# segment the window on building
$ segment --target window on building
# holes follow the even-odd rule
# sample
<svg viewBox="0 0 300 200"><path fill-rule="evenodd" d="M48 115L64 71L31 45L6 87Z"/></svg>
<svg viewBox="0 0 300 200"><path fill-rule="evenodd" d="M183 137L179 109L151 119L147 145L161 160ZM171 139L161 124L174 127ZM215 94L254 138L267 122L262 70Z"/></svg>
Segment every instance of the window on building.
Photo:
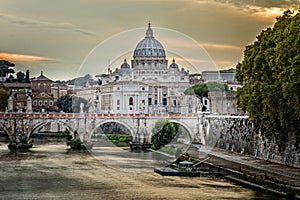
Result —
<svg viewBox="0 0 300 200"><path fill-rule="evenodd" d="M163 105L166 106L167 104L167 98L163 98Z"/></svg>
<svg viewBox="0 0 300 200"><path fill-rule="evenodd" d="M48 105L48 101L46 99L44 102L45 107L46 106Z"/></svg>
<svg viewBox="0 0 300 200"><path fill-rule="evenodd" d="M41 96L44 97L45 97L45 93L41 93Z"/></svg>
<svg viewBox="0 0 300 200"><path fill-rule="evenodd" d="M176 106L176 102L177 104L176 100L173 100L173 106Z"/></svg>
<svg viewBox="0 0 300 200"><path fill-rule="evenodd" d="M42 101L40 100L39 102L39 106L42 106Z"/></svg>
<svg viewBox="0 0 300 200"><path fill-rule="evenodd" d="M120 105L120 100L118 99L117 101L117 105Z"/></svg>
<svg viewBox="0 0 300 200"><path fill-rule="evenodd" d="M131 110L132 110L132 107L128 108Z"/></svg>
<svg viewBox="0 0 300 200"><path fill-rule="evenodd" d="M37 101L35 101L37 100L33 101L33 105L36 106L37 105Z"/></svg>
<svg viewBox="0 0 300 200"><path fill-rule="evenodd" d="M129 100L129 105L133 105L133 97L130 97Z"/></svg>
<svg viewBox="0 0 300 200"><path fill-rule="evenodd" d="M53 106L53 101L49 101L49 105L52 106Z"/></svg>
<svg viewBox="0 0 300 200"><path fill-rule="evenodd" d="M154 104L157 105L158 101L156 100L155 99Z"/></svg>
<svg viewBox="0 0 300 200"><path fill-rule="evenodd" d="M148 105L151 105L152 103L152 98L148 98Z"/></svg>

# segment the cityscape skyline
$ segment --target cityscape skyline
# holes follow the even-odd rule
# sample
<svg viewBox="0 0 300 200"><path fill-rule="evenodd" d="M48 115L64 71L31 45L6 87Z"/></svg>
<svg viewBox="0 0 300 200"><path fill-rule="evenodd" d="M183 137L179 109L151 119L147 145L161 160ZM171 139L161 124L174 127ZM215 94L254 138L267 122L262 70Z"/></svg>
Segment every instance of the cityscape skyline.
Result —
<svg viewBox="0 0 300 200"><path fill-rule="evenodd" d="M3 28L0 40L1 44L0 59L8 60L16 64L15 70L24 72L29 68L31 77L38 76L42 70L46 76L54 80L66 80L74 78L85 58L98 44L113 36L129 30L140 28L144 30L150 20L153 26L155 37L160 40L162 39L155 33L155 27L160 27L177 31L190 37L199 43L208 53L218 68L222 69L234 67L242 59L244 47L253 42L258 34L264 29L273 25L277 16L282 15L283 11L287 9L297 10L300 0L268 1L259 1L215 0L211 1L201 0L178 0L174 1L162 0L151 1L141 0L108 1L104 0L87 2L82 0L72 1L67 0L61 1L45 1L41 2L36 0L20 1L11 1L1 0L0 17L0 24ZM104 72L108 64L108 60L101 60L97 65L100 74ZM143 37L143 34L136 37L137 41L132 44L132 50ZM127 56L127 60L133 59ZM169 63L171 58L168 54ZM108 49L109 52L115 49Z"/></svg>

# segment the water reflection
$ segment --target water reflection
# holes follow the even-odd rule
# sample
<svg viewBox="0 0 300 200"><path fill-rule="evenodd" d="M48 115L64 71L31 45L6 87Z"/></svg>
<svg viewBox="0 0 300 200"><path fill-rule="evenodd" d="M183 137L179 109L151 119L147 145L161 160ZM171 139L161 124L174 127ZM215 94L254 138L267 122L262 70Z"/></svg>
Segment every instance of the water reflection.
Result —
<svg viewBox="0 0 300 200"><path fill-rule="evenodd" d="M43 142L35 141L34 148L27 151L10 151L7 147L7 143L0 143L0 174L1 178L0 183L0 199L107 199L199 199L200 197L204 199L275 199L274 197L247 189L241 187L215 178L164 177L153 174L153 167L157 165L156 161L161 159L163 164L166 159L162 154L158 154L151 152L130 152L114 146L95 146L93 150L93 157L86 151L67 149L64 142ZM113 169L105 167L102 163L117 169L120 169L131 172L135 171L144 172L137 175L134 173L126 173ZM131 195L134 194L135 198Z"/></svg>

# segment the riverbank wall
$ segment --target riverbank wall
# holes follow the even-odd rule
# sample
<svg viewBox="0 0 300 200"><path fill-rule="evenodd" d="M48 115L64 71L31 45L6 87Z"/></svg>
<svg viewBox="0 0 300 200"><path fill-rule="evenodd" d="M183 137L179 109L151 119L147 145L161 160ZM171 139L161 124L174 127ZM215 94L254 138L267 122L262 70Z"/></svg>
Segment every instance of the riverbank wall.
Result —
<svg viewBox="0 0 300 200"><path fill-rule="evenodd" d="M290 144L286 144L286 147L284 151L280 152L278 147L275 142L276 141L266 139L260 135L253 132L253 126L248 118L224 118L220 119L214 118L216 119L210 119L204 127L204 131L206 131L206 137L212 140L211 137L217 137L213 139L216 141L215 146L219 148L227 150L227 151L239 153L252 156L260 159L267 160L285 165L291 166L295 167L300 168L300 146L296 147ZM210 128L208 130L207 127L209 123Z"/></svg>

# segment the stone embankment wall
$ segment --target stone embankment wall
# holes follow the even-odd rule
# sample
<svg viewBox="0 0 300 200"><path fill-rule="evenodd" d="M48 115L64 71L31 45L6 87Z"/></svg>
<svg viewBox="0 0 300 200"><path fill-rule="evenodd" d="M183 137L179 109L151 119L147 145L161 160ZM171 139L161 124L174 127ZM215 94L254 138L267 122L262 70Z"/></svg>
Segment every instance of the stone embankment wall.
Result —
<svg viewBox="0 0 300 200"><path fill-rule="evenodd" d="M215 141L216 147L228 150L229 151L253 156L262 159L268 160L286 165L292 166L300 168L300 150L291 145L287 145L285 151L280 153L277 146L274 141L269 141L268 139L264 138L257 134L253 133L252 128L252 123L246 118L228 118L222 119L211 119L204 125L207 127L209 122L209 128L206 128L206 133L207 131L206 137L211 141Z"/></svg>

